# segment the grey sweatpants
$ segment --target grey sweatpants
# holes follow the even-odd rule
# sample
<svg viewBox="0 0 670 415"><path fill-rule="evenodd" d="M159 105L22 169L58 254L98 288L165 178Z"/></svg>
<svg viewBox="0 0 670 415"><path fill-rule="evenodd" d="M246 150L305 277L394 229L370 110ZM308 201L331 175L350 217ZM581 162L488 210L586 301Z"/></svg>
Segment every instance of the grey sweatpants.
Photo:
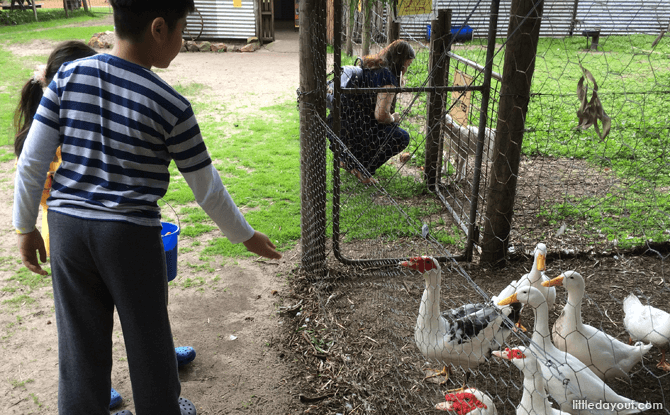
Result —
<svg viewBox="0 0 670 415"><path fill-rule="evenodd" d="M180 415L178 400L181 389L166 302L167 294L165 257L159 228L138 226L121 222L86 220L49 211L48 220L50 231L51 263L58 337L59 369L59 387L58 406L60 415L108 415L111 383L113 312L116 306L120 319L126 348L136 415Z"/></svg>

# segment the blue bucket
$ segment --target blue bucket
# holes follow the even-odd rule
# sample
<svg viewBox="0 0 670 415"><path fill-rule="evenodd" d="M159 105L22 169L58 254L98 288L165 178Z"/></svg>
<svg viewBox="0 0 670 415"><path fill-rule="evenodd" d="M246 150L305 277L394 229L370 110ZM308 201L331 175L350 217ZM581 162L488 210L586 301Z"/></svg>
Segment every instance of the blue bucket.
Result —
<svg viewBox="0 0 670 415"><path fill-rule="evenodd" d="M180 232L179 226L168 222L162 222L162 227L161 234L165 252L167 269L167 278L168 282L173 280L177 274L177 265L178 243L178 236Z"/></svg>

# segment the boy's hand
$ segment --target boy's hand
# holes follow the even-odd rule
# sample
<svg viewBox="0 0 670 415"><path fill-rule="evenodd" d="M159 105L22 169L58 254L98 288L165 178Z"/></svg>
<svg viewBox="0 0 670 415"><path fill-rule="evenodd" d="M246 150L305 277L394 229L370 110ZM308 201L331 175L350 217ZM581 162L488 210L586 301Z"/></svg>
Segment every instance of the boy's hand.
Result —
<svg viewBox="0 0 670 415"><path fill-rule="evenodd" d="M243 243L248 251L252 252L260 256L271 259L279 259L283 256L276 249L276 247L266 235L255 230L255 234L248 240Z"/></svg>
<svg viewBox="0 0 670 415"><path fill-rule="evenodd" d="M46 250L43 239L39 231L36 228L34 231L24 234L18 234L18 242L19 252L22 262L28 269L34 273L45 276L49 274L47 271L42 269L38 261L36 253L39 252L41 262L43 263L47 260Z"/></svg>

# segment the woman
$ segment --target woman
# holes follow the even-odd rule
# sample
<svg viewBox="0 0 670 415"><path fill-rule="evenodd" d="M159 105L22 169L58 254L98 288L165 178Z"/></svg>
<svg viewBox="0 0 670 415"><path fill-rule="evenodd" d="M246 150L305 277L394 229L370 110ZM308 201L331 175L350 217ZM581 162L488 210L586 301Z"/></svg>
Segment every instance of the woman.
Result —
<svg viewBox="0 0 670 415"><path fill-rule="evenodd" d="M396 92L381 92L362 94L341 94L341 140L364 169L360 169L358 164L348 156L342 155L340 165L348 170L358 178L360 182L365 184L376 183L375 179L371 177L386 161L406 148L409 143L409 133L398 126L401 114L393 113ZM365 56L360 64L363 69L361 77L353 77L347 86L351 88L395 88L401 86L401 79L416 56L411 44L403 40L396 40L374 55Z"/></svg>

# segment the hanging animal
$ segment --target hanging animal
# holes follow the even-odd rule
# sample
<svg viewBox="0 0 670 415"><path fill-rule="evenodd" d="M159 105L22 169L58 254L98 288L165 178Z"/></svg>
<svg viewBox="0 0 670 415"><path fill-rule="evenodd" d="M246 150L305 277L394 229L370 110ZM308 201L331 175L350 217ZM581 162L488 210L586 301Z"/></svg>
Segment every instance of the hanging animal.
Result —
<svg viewBox="0 0 670 415"><path fill-rule="evenodd" d="M475 388L470 388L466 389L462 389L457 392L450 392L445 395L445 401L437 404L435 408L439 410L453 412L459 415L497 415L497 411L492 399L489 395Z"/></svg>
<svg viewBox="0 0 670 415"><path fill-rule="evenodd" d="M651 349L652 345L645 345L641 343L632 346L620 341L601 330L583 323L581 312L582 301L585 291L585 282L583 277L575 271L567 271L552 280L541 283L545 286L562 286L566 288L568 294L567 301L561 314L554 324L552 332L552 340L558 349L569 353L577 358L594 372L597 376L606 381L612 381L616 376L628 378L628 374L634 365L640 362L645 354Z"/></svg>
<svg viewBox="0 0 670 415"><path fill-rule="evenodd" d="M504 351L492 351L493 355L500 358L508 360L516 366L524 375L522 399L516 409L516 415L567 415L566 413L553 407L548 398L546 391L546 383L541 369L536 356L524 346L520 346L513 349L506 348Z"/></svg>
<svg viewBox="0 0 670 415"><path fill-rule="evenodd" d="M666 359L666 353L670 345L670 315L669 313L649 305L643 305L637 296L631 294L623 300L624 318L624 325L630 336L631 340L648 342L659 348L662 354L661 359L657 365L657 367L665 371L670 371L670 364Z"/></svg>
<svg viewBox="0 0 670 415"><path fill-rule="evenodd" d="M511 296L498 304L505 305L520 302L533 308L535 316L534 328L530 345L531 352L546 359L549 363L540 365L548 392L559 405L562 411L577 415L582 409L575 408L573 402L578 401L593 405L592 414L612 415L611 409L603 403L614 404L620 404L624 408L616 412L620 415L639 413L647 409L646 405L619 395L577 358L570 354L559 350L551 341L548 318L548 309L546 300L540 291L533 287L528 286L520 288Z"/></svg>
<svg viewBox="0 0 670 415"><path fill-rule="evenodd" d="M491 356L491 350L500 348L515 327L505 322L502 311L497 307L480 303L468 304L444 312L440 311L441 269L438 261L431 257L423 256L404 261L399 265L421 272L425 280L425 289L422 296L415 328L415 343L424 356L429 359L434 359L444 363L443 375L448 376L448 369L451 364L468 368L475 367ZM507 309L508 317L513 323L517 321L520 304Z"/></svg>

